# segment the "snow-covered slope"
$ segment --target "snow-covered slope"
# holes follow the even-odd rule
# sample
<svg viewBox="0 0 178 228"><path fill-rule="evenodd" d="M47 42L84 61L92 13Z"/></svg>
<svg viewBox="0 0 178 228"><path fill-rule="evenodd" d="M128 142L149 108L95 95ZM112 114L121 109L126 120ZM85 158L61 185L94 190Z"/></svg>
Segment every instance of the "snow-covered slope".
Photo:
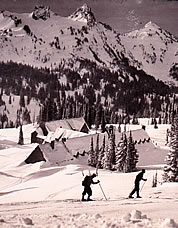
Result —
<svg viewBox="0 0 178 228"><path fill-rule="evenodd" d="M107 171L99 171L99 178L101 182L101 186L105 193L107 200L105 200L99 185L92 186L94 202L80 202L81 194L83 190L81 185L82 177L81 170L88 174L87 167L81 164L69 164L65 166L39 169L39 164L33 165L26 165L17 169L15 174L12 170L2 170L0 178L1 188L0 196L1 226L8 228L17 226L24 227L30 226L47 228L58 227L87 227L92 228L103 227L107 228L114 227L129 228L133 227L170 228L177 228L177 184L158 184L158 187L152 189L152 179L156 172L155 170L147 170L145 176L148 180L145 184L143 190L141 191L142 199L127 199L128 194L132 190L134 179L137 173L130 173L126 174L118 173L111 173ZM158 171L158 180L161 181L161 171Z"/></svg>
<svg viewBox="0 0 178 228"><path fill-rule="evenodd" d="M11 148L0 150L0 175L0 226L8 228L15 227L20 227L24 228L28 226L48 228L61 227L87 227L96 228L100 227L105 228L115 227L128 228L136 227L167 228L178 228L177 213L177 196L177 183L172 183L162 184L162 175L160 154L165 152L162 148L153 148L152 143L145 143L139 147L141 163L139 165L139 169L145 168L147 170L143 177L147 178L147 182L142 182L143 189L141 191L142 199L126 199L132 189L135 177L138 172L128 173L121 173L104 170L99 170L99 175L100 185L92 185L94 202L80 202L83 189L81 183L83 179L82 170L85 176L90 172L95 172L95 169L87 166L87 156L81 156L75 160L71 155L60 143L54 151L49 146L41 145L49 162L40 162L33 164L25 164L24 161L37 144L29 144L30 133L36 128L34 124L23 126L26 145L21 146L16 144L19 129L1 129L0 134L0 141L6 141L10 135L10 141L14 143ZM143 137L147 137L146 131L143 136L143 131L138 124L136 131L136 125L128 125L129 130L133 128L135 132L138 131L137 138ZM158 186L152 189L152 182L156 172L158 176ZM157 130L157 138L163 137L163 129L159 126ZM153 154L159 149L159 156L153 158ZM153 126L150 126L149 133L151 137L153 133ZM156 159L160 162L156 166L152 161ZM77 143L82 140L81 137L75 139ZM102 191L103 190L107 198L105 201ZM56 163L61 160L63 163Z"/></svg>
<svg viewBox="0 0 178 228"><path fill-rule="evenodd" d="M149 22L143 28L124 35L120 35L109 26L101 22L97 22L91 9L85 4L68 17L62 17L52 12L49 7L36 7L32 13L26 13L20 14L3 11L0 15L0 48L1 52L0 61L6 61L11 60L40 67L56 67L60 63L67 64L71 67L78 67L77 62L78 59L88 59L97 63L98 65L116 69L122 69L124 57L129 58L129 64L143 70L159 79L165 80L169 80L168 76L171 66L178 61L178 42L176 38L153 23Z"/></svg>
<svg viewBox="0 0 178 228"><path fill-rule="evenodd" d="M173 64L178 63L178 39L172 35L168 32L164 30L154 23L150 21L140 30L136 30L124 35L126 36L121 36L122 43L123 43L126 49L127 55L134 59L140 63L140 68L147 72L149 74L154 76L158 79L165 81L169 80L168 79L169 71Z"/></svg>
<svg viewBox="0 0 178 228"><path fill-rule="evenodd" d="M8 12L2 12L1 17L2 25L0 25L1 29L1 46L0 44L1 54L0 61L15 60L18 62L26 63L42 67L46 66L49 67L58 65L61 61L63 62L69 60L80 58L95 61L99 64L110 66L113 61L114 55L118 55L115 49L113 48L117 46L117 51L123 49L120 44L119 39L114 31L107 29L103 24L99 23L97 25L91 24L91 15L92 13L86 4L68 18L59 16L50 11L50 16L46 19L39 18L38 20L33 18L33 13L29 14L12 14ZM9 21L12 16L21 19L20 23L16 27L12 20L9 26ZM17 32L21 31L21 34L17 36ZM82 11L80 15L77 14L78 11Z"/></svg>
<svg viewBox="0 0 178 228"><path fill-rule="evenodd" d="M4 113L4 109L5 110L7 111L5 112L9 120L13 121L13 123L15 123L17 119L17 110L20 110L20 106L19 102L20 100L20 96L12 95L11 96L11 102L9 102L9 96L3 94L2 98L5 103L5 104L0 106L0 113ZM35 122L40 110L39 102L32 98L29 104L27 104L27 97L25 97L25 103L27 110L30 110L30 118L31 122ZM25 125L25 120L24 123Z"/></svg>

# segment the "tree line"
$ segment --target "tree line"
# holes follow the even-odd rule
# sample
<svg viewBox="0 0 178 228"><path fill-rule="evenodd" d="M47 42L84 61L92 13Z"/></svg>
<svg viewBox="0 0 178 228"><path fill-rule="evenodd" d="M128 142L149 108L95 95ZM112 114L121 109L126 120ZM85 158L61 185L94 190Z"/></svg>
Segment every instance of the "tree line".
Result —
<svg viewBox="0 0 178 228"><path fill-rule="evenodd" d="M27 104L29 104L32 98L36 99L40 104L40 111L39 115L35 117L37 121L48 121L66 118L73 118L83 116L90 127L95 124L96 128L104 122L111 123L127 123L130 118L147 117L155 118L159 116L163 123L170 123L172 113L174 110L173 103L174 105L172 89L167 85L161 81L155 79L144 72L128 65L127 59L123 59L124 67L117 71L112 71L107 68L97 66L96 63L86 60L80 60L80 65L77 71L69 67L60 65L54 69L41 68L37 68L27 65L11 62L0 62L0 86L1 90L0 97L0 105L4 107L4 115L6 114L5 105L1 96L5 94L9 96L9 103L12 102L11 96L16 95L20 96L20 100L19 104L22 110L26 108L25 115L26 121L33 121L29 117L27 108L24 101L24 96L27 96ZM85 72L82 76L79 72L85 68Z"/></svg>
<svg viewBox="0 0 178 228"><path fill-rule="evenodd" d="M95 149L93 143L93 138L91 138L90 149L88 153L88 165L98 168L103 169L111 170L115 170L119 172L132 172L137 170L136 164L137 164L139 156L135 147L135 143L132 137L131 131L129 137L127 137L125 132L123 132L121 137L118 143L116 145L115 134L112 125L111 125L108 132L108 139L107 141L105 136L104 136L101 148L99 148L99 133L97 136L96 144Z"/></svg>

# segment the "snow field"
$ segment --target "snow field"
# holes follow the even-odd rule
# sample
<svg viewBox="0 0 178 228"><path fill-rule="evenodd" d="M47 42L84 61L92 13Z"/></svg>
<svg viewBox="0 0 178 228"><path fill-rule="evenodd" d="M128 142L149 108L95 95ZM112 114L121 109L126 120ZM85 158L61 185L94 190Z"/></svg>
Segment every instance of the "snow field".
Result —
<svg viewBox="0 0 178 228"><path fill-rule="evenodd" d="M27 144L23 146L17 146L16 141L17 141L18 129L11 129L0 131L0 138L1 142L7 143L11 148L0 150L0 227L5 228L27 227L44 228L80 227L97 228L128 228L132 227L157 228L178 228L178 219L177 215L178 205L178 200L177 183L167 183L162 184L162 178L163 156L167 151L160 146L156 146L150 143L141 144L138 149L142 153L138 169L146 168L146 172L143 176L148 180L140 183L141 191L140 195L144 198L138 199L129 199L127 198L133 187L135 177L138 172L128 173L120 173L103 170L99 170L99 176L94 179L99 179L102 188L108 200L105 199L99 185L93 185L92 188L94 201L88 202L80 202L83 189L81 183L83 179L82 170L85 176L96 171L95 169L87 166L87 156L80 157L71 161L63 161L60 165L41 162L33 164L26 164L23 162L35 145ZM28 142L30 132L33 130L33 125L24 126L26 142ZM153 137L152 131L156 131L158 140L162 128L154 129L150 126L149 136ZM158 174L158 184L156 188L152 188L153 175ZM63 157L64 151L59 153L59 157ZM54 156L58 156L56 150ZM49 151L50 154L55 151Z"/></svg>
<svg viewBox="0 0 178 228"><path fill-rule="evenodd" d="M177 228L177 211L178 207L176 202L178 198L177 188L177 184L158 184L157 188L151 188L153 174L155 174L155 170L147 170L145 176L148 180L145 184L143 190L141 191L142 199L127 199L128 194L132 190L134 178L138 172L125 174L121 173L116 173L103 170L99 170L99 178L103 189L108 199L107 202L103 197L102 192L98 184L92 186L94 202L80 202L82 190L81 182L83 178L80 170L84 170L85 176L88 172L87 166L83 165L69 164L62 167L52 167L41 169L38 167L34 168L30 175L27 171L25 175L25 169L30 165L24 165L23 179L21 183L15 182L13 186L8 187L0 191L0 227L26 227L28 226L48 228L55 227L141 227L161 227L166 228L170 227ZM158 169L158 180L161 181L161 175L162 171ZM12 179L9 179L9 184L12 183ZM91 169L90 171L92 174L95 170ZM144 182L140 183L142 187ZM173 212L172 208L176 209ZM1 176L0 180L3 181Z"/></svg>

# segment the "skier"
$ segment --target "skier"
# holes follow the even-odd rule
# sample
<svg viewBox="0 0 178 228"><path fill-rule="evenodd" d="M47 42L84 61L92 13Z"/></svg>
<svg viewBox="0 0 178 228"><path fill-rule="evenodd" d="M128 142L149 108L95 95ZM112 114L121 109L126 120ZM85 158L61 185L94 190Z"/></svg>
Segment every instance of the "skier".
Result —
<svg viewBox="0 0 178 228"><path fill-rule="evenodd" d="M141 180L146 181L148 180L146 179L144 179L143 176L145 172L145 169L141 169L143 170L138 174L137 175L135 179L135 184L134 188L130 194L129 193L129 198L133 198L132 194L133 195L136 191L137 195L137 198L141 198L141 196L139 194L139 189L140 191L139 185Z"/></svg>
<svg viewBox="0 0 178 228"><path fill-rule="evenodd" d="M85 201L84 197L87 193L88 195L87 201L91 201L93 199L90 199L91 195L92 195L92 191L90 185L93 184L98 184L100 181L99 180L96 182L93 181L93 178L97 176L94 172L92 175L88 176L86 176L82 182L82 186L84 186L84 190L82 194L82 201Z"/></svg>

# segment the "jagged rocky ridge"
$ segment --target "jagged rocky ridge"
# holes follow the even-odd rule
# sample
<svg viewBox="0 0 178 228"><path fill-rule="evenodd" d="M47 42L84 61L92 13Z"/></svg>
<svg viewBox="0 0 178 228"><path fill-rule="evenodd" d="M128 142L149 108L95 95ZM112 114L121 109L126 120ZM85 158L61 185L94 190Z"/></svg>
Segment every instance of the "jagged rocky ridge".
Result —
<svg viewBox="0 0 178 228"><path fill-rule="evenodd" d="M0 48L1 52L0 61L7 61L12 60L40 67L56 68L60 64L67 65L74 69L79 69L80 60L87 59L96 62L98 66L109 68L117 71L123 69L123 60L128 59L129 66L134 66L139 70L141 69L158 79L165 81L170 80L169 73L170 69L178 62L178 42L177 38L162 29L153 23L147 23L142 29L125 34L120 34L107 25L101 22L97 22L91 9L85 4L76 10L72 15L67 18L54 14L49 7L43 6L36 7L32 13L19 14L6 12L1 12L0 17Z"/></svg>
<svg viewBox="0 0 178 228"><path fill-rule="evenodd" d="M85 22L90 26L94 25L96 21L95 17L91 9L91 8L88 7L87 4L84 4L83 6L79 8L72 14L67 18L71 19L75 21L78 21Z"/></svg>
<svg viewBox="0 0 178 228"><path fill-rule="evenodd" d="M89 23L87 13L91 14L91 10L85 5L70 17L65 18L55 14L47 7L36 7L32 13L18 14L14 14L7 12L0 13L0 47L1 53L0 60L3 61L0 65L0 87L1 91L0 100L0 127L19 126L21 119L24 123L28 123L33 119L40 121L48 121L57 119L84 116L90 126L94 124L100 125L103 114L107 122L114 123L128 121L128 115L149 117L161 115L166 124L171 119L165 107L169 107L172 101L172 96L170 88L161 81L154 79L156 78L169 80L168 74L171 66L171 74L175 79L176 65L171 65L176 59L175 50L177 47L177 39L173 36L152 23L148 23L143 29L122 35L115 31L108 25L94 20L94 23ZM166 48L165 55L160 59L160 48ZM153 78L149 73L152 68L156 69ZM164 74L159 74L159 67L165 68ZM150 62L151 52L157 61ZM14 18L21 21L16 24ZM18 63L9 62L11 60ZM150 65L150 69L145 68Z"/></svg>
<svg viewBox="0 0 178 228"><path fill-rule="evenodd" d="M42 19L43 20L48 20L46 19L50 18L50 7L45 6L41 5L42 6L35 6L34 11L32 13L32 18L36 20Z"/></svg>

